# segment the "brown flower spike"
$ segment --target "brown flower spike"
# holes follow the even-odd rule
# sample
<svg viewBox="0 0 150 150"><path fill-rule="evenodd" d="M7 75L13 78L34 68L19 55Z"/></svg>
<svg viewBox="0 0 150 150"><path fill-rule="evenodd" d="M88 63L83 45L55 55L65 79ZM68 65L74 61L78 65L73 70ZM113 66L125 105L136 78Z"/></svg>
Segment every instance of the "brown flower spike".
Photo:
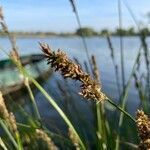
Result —
<svg viewBox="0 0 150 150"><path fill-rule="evenodd" d="M9 127L12 132L13 133L17 133L18 132L17 127L16 120L14 114L12 112L8 112L8 110L5 104L5 100L3 98L1 91L0 92L0 116L5 120Z"/></svg>
<svg viewBox="0 0 150 150"><path fill-rule="evenodd" d="M68 130L68 134L70 139L75 147L76 150L80 150L80 147L78 139L70 127Z"/></svg>
<svg viewBox="0 0 150 150"><path fill-rule="evenodd" d="M101 87L95 80L91 79L90 75L82 71L81 67L73 62L73 61L69 59L65 53L58 49L58 51L56 52L52 51L48 45L46 44L42 44L40 43L41 48L44 53L46 58L47 58L48 64L51 64L51 67L55 69L55 71L60 71L64 78L69 78L80 81L82 83L81 88L81 92L78 94L80 94L84 97L88 99L92 99L98 101L102 101L106 99L107 98L104 93L101 92Z"/></svg>
<svg viewBox="0 0 150 150"><path fill-rule="evenodd" d="M45 132L41 129L36 129L36 134L37 138L41 139L45 142L47 143L48 149L49 150L58 150L58 149L54 143L53 143L52 139L48 136L46 132Z"/></svg>
<svg viewBox="0 0 150 150"><path fill-rule="evenodd" d="M150 120L147 115L145 115L143 111L138 110L137 113L137 120L136 118L137 122L136 120L137 124L138 132L141 142L140 140L139 149L142 150L150 150Z"/></svg>

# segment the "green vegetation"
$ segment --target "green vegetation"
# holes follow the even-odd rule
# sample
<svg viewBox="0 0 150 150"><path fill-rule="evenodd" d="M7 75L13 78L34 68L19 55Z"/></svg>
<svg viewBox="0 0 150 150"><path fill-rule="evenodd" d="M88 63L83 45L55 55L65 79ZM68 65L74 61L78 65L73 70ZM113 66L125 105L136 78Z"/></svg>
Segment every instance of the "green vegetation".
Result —
<svg viewBox="0 0 150 150"><path fill-rule="evenodd" d="M94 31L94 29L87 27L83 28L80 28L76 30L75 35L82 36L93 36L98 35L97 32Z"/></svg>
<svg viewBox="0 0 150 150"><path fill-rule="evenodd" d="M71 36L82 36L80 35L87 36L100 36L109 35L107 34L115 36L121 35L126 36L138 36L140 34L139 31L134 31L136 30L132 27L131 27L127 29L116 29L115 31L111 31L107 29L103 29L100 31L96 31L93 29L89 27L83 27L85 28L81 28L77 29L74 33L65 32L63 33L47 32L10 32L10 34L12 34L16 36L17 37L39 37L56 36L60 36L64 37ZM147 28L143 28L142 27L141 32L144 32L146 35L150 35L150 30ZM0 32L0 36L7 36L7 34L3 32Z"/></svg>
<svg viewBox="0 0 150 150"><path fill-rule="evenodd" d="M117 35L128 36L133 35L137 35L137 33L135 32L133 27L130 28L126 30L124 29L116 29L116 30L113 34Z"/></svg>

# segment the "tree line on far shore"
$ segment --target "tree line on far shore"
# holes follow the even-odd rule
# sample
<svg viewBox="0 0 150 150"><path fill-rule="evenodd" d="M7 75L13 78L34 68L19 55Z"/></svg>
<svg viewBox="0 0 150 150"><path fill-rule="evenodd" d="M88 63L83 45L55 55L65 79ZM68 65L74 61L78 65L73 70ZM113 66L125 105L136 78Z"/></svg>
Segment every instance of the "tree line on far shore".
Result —
<svg viewBox="0 0 150 150"><path fill-rule="evenodd" d="M100 31L99 32L94 30L93 28L89 27L85 27L77 29L74 33L68 32L59 33L51 32L16 32L18 31L14 32L10 32L16 35L17 36L83 36L81 35L86 36L100 36L111 35L118 36L116 35L129 36L135 36L140 34L143 33L146 35L150 35L150 29L145 27L146 28L141 28L140 31L137 31L132 27L125 29L120 29L118 28L113 31L111 31L107 29L103 29ZM0 31L0 36L5 36L5 33L4 33Z"/></svg>
<svg viewBox="0 0 150 150"><path fill-rule="evenodd" d="M108 35L115 35L130 36L134 36L138 35L142 33L146 35L150 35L150 29L148 28L141 28L140 31L134 31L136 30L132 27L131 27L127 29L121 29L117 28L116 30L112 31L111 31L107 29L103 29L99 32L98 32L91 28L87 27L83 28L81 28L76 30L75 34L77 35L90 36L94 36L99 35L103 36Z"/></svg>

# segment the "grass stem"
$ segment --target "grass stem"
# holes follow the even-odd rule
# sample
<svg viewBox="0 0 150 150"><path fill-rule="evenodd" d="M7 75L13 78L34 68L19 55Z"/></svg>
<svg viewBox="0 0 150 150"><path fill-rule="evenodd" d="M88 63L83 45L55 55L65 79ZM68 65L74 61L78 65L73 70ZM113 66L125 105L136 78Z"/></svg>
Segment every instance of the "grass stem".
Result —
<svg viewBox="0 0 150 150"><path fill-rule="evenodd" d="M16 142L14 138L8 129L4 122L3 122L1 118L0 119L0 124L3 129L4 130L11 141L16 149L19 149L18 144Z"/></svg>
<svg viewBox="0 0 150 150"><path fill-rule="evenodd" d="M28 78L27 79L27 83L25 84L27 88L29 95L31 99L34 111L35 114L37 119L40 121L41 121L41 119L39 111L36 103L35 100L34 96L29 83Z"/></svg>

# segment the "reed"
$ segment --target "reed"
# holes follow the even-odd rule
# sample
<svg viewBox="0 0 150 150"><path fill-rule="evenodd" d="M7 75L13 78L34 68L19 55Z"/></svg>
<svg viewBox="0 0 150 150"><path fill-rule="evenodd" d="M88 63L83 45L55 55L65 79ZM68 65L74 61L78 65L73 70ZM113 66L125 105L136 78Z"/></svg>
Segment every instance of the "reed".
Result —
<svg viewBox="0 0 150 150"><path fill-rule="evenodd" d="M65 78L70 78L77 81L81 82L81 89L80 94L84 97L88 99L93 99L98 104L102 104L106 102L106 101L119 110L125 115L131 119L135 122L135 120L123 109L115 104L115 103L102 92L102 88L100 83L100 79L95 80L91 78L88 74L81 69L81 67L68 58L66 54L59 50L60 51L54 52L52 51L47 44L40 44L41 48L45 55L45 56L48 60L48 61L55 70L55 71L59 71ZM78 140L79 144L83 150L84 149L86 148L82 144L81 138L77 132L76 131L72 124L68 119L64 113L54 101L38 83L27 73L19 62L16 58L11 56L10 58L12 59L19 69L22 74L29 79L29 81L33 82L45 96L48 100L60 114L63 119L64 119L75 136ZM102 142L102 149L106 149L107 145L109 143L107 135L109 134L105 133L103 129L106 129L106 125L102 124L101 123L102 120L106 121L104 117L105 115L101 117L97 115L99 120L100 118L102 119L98 121L99 125L100 128L98 129L97 136L100 137L100 142ZM95 77L97 78L98 77L99 78L95 57L93 57L93 72L95 72ZM133 76L133 73L136 67L137 67L137 63L136 63L135 64L131 77ZM128 91L129 86L126 87L128 87L126 93L125 91L126 95ZM127 84L130 84L129 80ZM76 143L74 145L78 147ZM137 57L136 62L137 62L138 56ZM97 114L102 114L101 112ZM124 97L126 98L127 95Z"/></svg>
<svg viewBox="0 0 150 150"><path fill-rule="evenodd" d="M150 101L150 91L149 93L150 89L150 61L149 57L150 59L149 50L146 42L146 38L147 36L142 30L140 36L140 37L143 48L145 60L146 67L147 69L146 68L147 72L147 76L146 83L147 81L146 88L146 96L149 101Z"/></svg>
<svg viewBox="0 0 150 150"><path fill-rule="evenodd" d="M47 134L47 133L40 129L36 129L36 137L44 141L47 145L48 150L57 150L58 149L55 144L54 144L52 140Z"/></svg>
<svg viewBox="0 0 150 150"><path fill-rule="evenodd" d="M124 93L125 85L125 71L124 67L125 69L124 58L124 54L123 39L123 34L122 36L121 31L119 36L120 36L119 40L120 38L120 53L121 51L120 58L121 63L120 61L121 66L121 70L122 82L122 89ZM122 5L121 0L118 0L118 15L119 25L119 29L122 30L122 23L123 25L122 20Z"/></svg>
<svg viewBox="0 0 150 150"><path fill-rule="evenodd" d="M106 116L104 106L104 104L102 103L96 103L96 110L97 126L97 136L99 140L100 149L107 149L107 143L108 143L107 139L107 135L108 131L107 127L108 121L107 123ZM93 72L94 78L99 85L101 86L100 75L96 61L96 59L94 55L93 54L91 59L92 59Z"/></svg>
<svg viewBox="0 0 150 150"><path fill-rule="evenodd" d="M89 71L92 71L92 66L90 58L90 55L88 49L87 43L85 38L82 32L81 33L81 37L85 51L89 65L91 70ZM77 7L74 0L69 0L72 7L72 9L75 15L79 28L81 29L82 27L79 15L77 8Z"/></svg>
<svg viewBox="0 0 150 150"><path fill-rule="evenodd" d="M139 149L142 150L146 150L150 149L150 121L147 115L145 115L145 113L141 110L137 110L137 115L136 120L138 132L140 140Z"/></svg>
<svg viewBox="0 0 150 150"><path fill-rule="evenodd" d="M117 87L118 91L118 100L120 98L121 94L120 80L119 75L118 69L118 65L116 63L115 58L116 60L113 46L110 36L110 35L107 34L106 37L109 49L110 49L111 57L113 64L115 72L116 82Z"/></svg>
<svg viewBox="0 0 150 150"><path fill-rule="evenodd" d="M122 109L125 109L125 107L128 95L129 87L130 87L133 76L136 70L137 65L137 61L138 61L141 49L141 45L139 49L140 50L138 50L134 64L131 72L126 85L125 89L121 98L122 101L121 106ZM123 124L124 115L125 114L121 113L119 119L119 126L118 131L120 132L122 124ZM118 133L116 143L116 149L119 149L119 142L120 138Z"/></svg>
<svg viewBox="0 0 150 150"><path fill-rule="evenodd" d="M120 37L121 60L122 82L122 94L120 85L117 65L115 61L114 50L109 34L107 37L108 46L111 51L111 56L113 63L115 71L116 77L116 82L121 103L117 104L103 92L102 85L100 80L100 76L95 56L93 55L91 59L87 48L87 44L83 35L81 36L85 49L86 53L90 66L90 71L89 71L89 67L85 61L85 72L83 66L82 67L77 59L74 59L76 63L73 62L64 52L60 50L56 51L52 51L50 47L46 44L40 43L40 47L44 54L47 59L47 63L51 65L54 70L60 72L65 79L68 78L73 80L79 82L80 85L79 94L83 97L88 100L87 102L92 103L96 109L93 115L96 121L96 125L91 122L95 129L89 128L89 129L95 132L96 137L94 137L94 144L96 143L95 149L101 149L103 150L112 148L120 149L120 144L128 145L131 148L138 148L135 144L121 140L121 129L122 125L129 126L129 122L124 122L124 116L125 116L132 120L135 128L135 123L136 123L140 140L139 149L150 149L149 128L150 124L148 116L142 111L137 111L136 121L125 109L126 103L128 95L129 89L133 78L135 79L135 83L139 93L139 97L143 100L147 99L143 96L150 94L149 89L149 85L150 80L149 73L149 52L148 46L146 42L146 35L140 35L142 45L144 52L145 64L147 68L147 75L145 80L147 84L145 92L141 80L139 81L137 72L139 71L140 61L139 61L141 53L141 46L138 50L134 64L129 77L125 85L124 61L123 38L121 34ZM64 110L59 106L51 96L44 89L25 69L22 65L20 59L19 55L17 51L18 49L15 41L13 37L9 31L3 15L2 8L0 8L0 23L2 27L4 32L8 34L8 38L9 38L12 45L12 50L10 58L16 65L20 72L20 74L24 76L24 83L27 88L29 95L31 99L35 115L31 118L31 114L22 111L23 117L27 116L28 120L26 123L18 123L13 113L8 111L1 93L0 94L0 124L4 131L7 136L7 139L3 138L4 137L0 138L0 146L4 149L9 149L12 144L15 149L24 149L29 147L34 148L30 145L37 145L39 139L46 143L47 148L54 150L59 149L60 144L62 141L73 147L78 150L81 149L89 149L92 147L88 147L88 143L93 142L85 140L82 133L74 123L69 111L67 107L64 107ZM39 110L36 104L36 101L30 86L31 81L35 85L59 114L66 124L67 128L68 135L63 136L55 134L46 128L44 123L41 118ZM118 125L118 129L114 129L114 126L108 118L108 115L104 105L108 103L112 107L120 111L119 121ZM69 99L72 106L73 106L73 99L75 99L71 94L67 88L63 87L59 81L57 81L58 88L61 93L60 99L66 99L63 101L67 104ZM73 10L76 16L77 21L80 28L82 27L75 2L72 0L70 0ZM118 0L119 28L122 29L122 19L121 0ZM78 120L81 118L79 113L74 106L74 112ZM149 106L146 106L144 102L143 109L148 110ZM86 126L86 121L82 121L83 126ZM61 142L58 144L58 137ZM88 74L92 71L92 75ZM24 135L24 129L26 133ZM114 137L117 137L116 141ZM66 148L66 145L62 148ZM134 18L133 13L132 16ZM112 142L112 138L114 139Z"/></svg>
<svg viewBox="0 0 150 150"><path fill-rule="evenodd" d="M82 71L82 70L79 65L77 65L70 60L67 56L66 54L59 50L56 52L52 51L48 45L46 44L42 44L40 43L41 48L45 55L45 56L47 59L48 64L51 64L51 68L52 66L55 70L56 71L60 71L60 72L64 78L70 78L74 80L80 81L82 83L80 87L81 87L81 92L78 93L83 96L85 98L94 100L98 103L101 102L105 102L103 101L108 100L108 102L121 111L126 115L132 120L135 121L130 115L121 108L118 106L109 98L101 91L101 86L86 73Z"/></svg>
<svg viewBox="0 0 150 150"><path fill-rule="evenodd" d="M147 103L146 102L146 98L144 90L144 86L142 82L142 80L140 80L136 72L135 72L133 76L135 81L135 86L138 92L139 97L141 101L141 104L144 110L147 111L148 111Z"/></svg>
<svg viewBox="0 0 150 150"><path fill-rule="evenodd" d="M80 87L81 87L81 91L79 94L88 99L92 99L98 101L104 101L106 98L105 94L101 92L101 88L97 83L97 82L91 79L90 75L89 75L81 70L80 66L75 64L70 60L68 58L66 54L59 50L58 49L57 53L53 52L47 44L40 44L42 50L45 55L46 59L47 57L48 65L50 62L51 66L56 70L54 71L60 71L64 78L70 78L74 80L80 81L82 83Z"/></svg>
<svg viewBox="0 0 150 150"><path fill-rule="evenodd" d="M1 137L0 140L0 147L4 150L8 150L5 144L2 139Z"/></svg>
<svg viewBox="0 0 150 150"><path fill-rule="evenodd" d="M68 130L68 135L72 142L76 150L80 150L80 147L78 139L70 127Z"/></svg>
<svg viewBox="0 0 150 150"><path fill-rule="evenodd" d="M7 34L9 39L12 46L12 50L17 51L18 48L17 47L16 43L15 36L12 36L14 35L10 33L6 22L4 16L2 7L0 7L0 22L3 32Z"/></svg>
<svg viewBox="0 0 150 150"><path fill-rule="evenodd" d="M16 147L20 150L22 149L22 146L19 131L18 133L16 121L14 114L11 112L9 113L6 106L1 92L0 93L0 114L2 117L6 122L6 124L4 124L1 120L1 125L5 131L6 131L13 143L15 147ZM17 141L17 146L16 143L13 138L12 139L11 133L14 134ZM7 128L9 128L10 131L9 132Z"/></svg>
<svg viewBox="0 0 150 150"><path fill-rule="evenodd" d="M120 107L124 109L126 104L126 100L128 95L128 89L131 83L132 76L133 77L134 77L136 70L136 68L138 68L140 64L139 65L139 60L141 53L142 46L141 46L136 57L135 63L134 63L132 71L125 87L123 91L123 93L121 99L122 103L121 101L122 105L122 106ZM121 2L123 1L123 3L127 9L131 17L136 25L139 32L140 32L140 26L135 16L135 15L132 10L129 6L127 2L127 1L122 0L122 1L120 0L118 0L118 7L119 21L119 25L121 30L122 24L122 17ZM124 78L123 76L124 68L123 51L121 49L121 58L122 74L122 82ZM119 118L119 128L121 128L121 127L123 123L123 114L121 114ZM118 134L117 139L116 146L116 150L119 149L119 142L120 138ZM122 48L122 38L120 34L120 45ZM118 129L120 130L122 129Z"/></svg>
<svg viewBox="0 0 150 150"><path fill-rule="evenodd" d="M9 32L9 30L6 22L4 18L2 7L0 7L0 23L2 27L3 32L6 33L6 34L8 37L11 44L12 49L10 53L10 56L14 58L11 58L18 62L19 66L23 65L21 63L20 56L18 50L17 44L16 43L15 36ZM37 119L41 120L40 113L39 114L38 110L35 100L33 93L30 87L30 85L27 78L23 78L25 79L23 80L25 85L26 86L29 93L30 98L33 106L34 112L35 116L36 114Z"/></svg>
<svg viewBox="0 0 150 150"><path fill-rule="evenodd" d="M48 101L57 111L64 120L69 127L71 128L74 133L78 138L80 143L81 149L85 150L83 149L85 149L85 147L80 137L77 132L68 118L65 114L57 104L51 97L41 86L34 78L29 75L23 67L19 65L18 61L17 61L11 57L10 58L16 65L22 75L29 78L29 79L41 92L46 97Z"/></svg>

